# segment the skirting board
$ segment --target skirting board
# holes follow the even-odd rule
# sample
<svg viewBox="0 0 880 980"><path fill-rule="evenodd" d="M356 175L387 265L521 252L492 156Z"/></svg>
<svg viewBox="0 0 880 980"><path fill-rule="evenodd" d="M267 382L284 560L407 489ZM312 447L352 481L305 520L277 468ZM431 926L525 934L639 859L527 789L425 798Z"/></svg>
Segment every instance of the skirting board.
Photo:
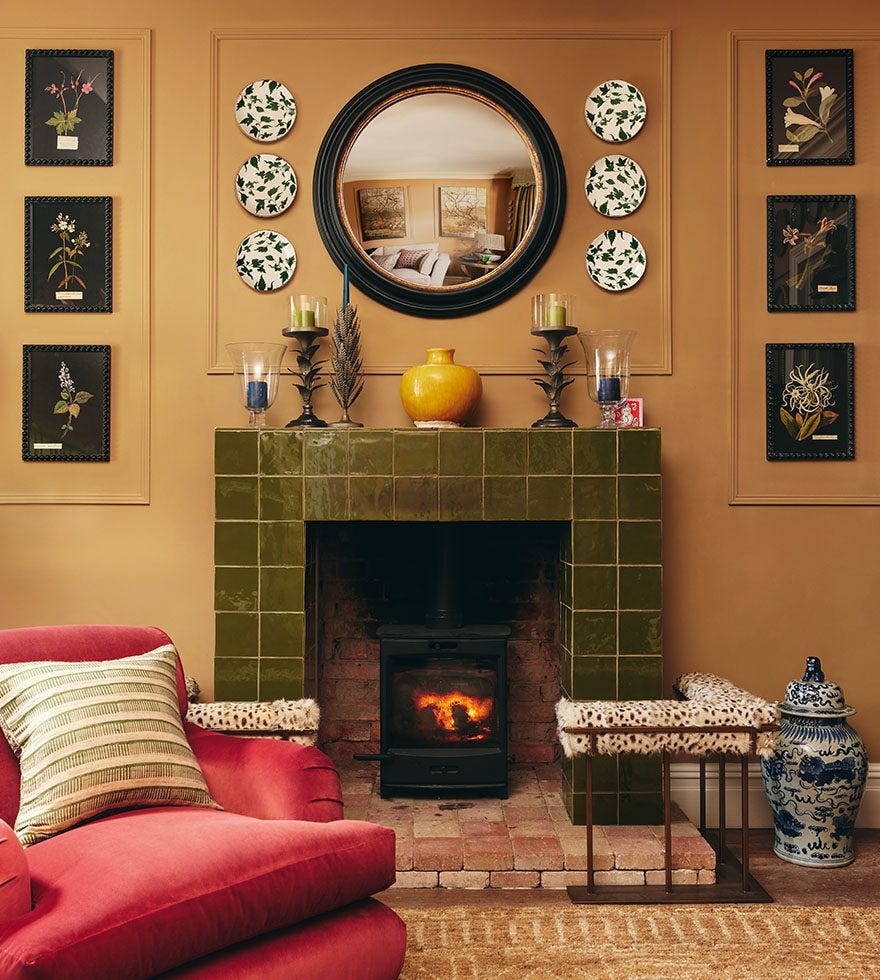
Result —
<svg viewBox="0 0 880 980"><path fill-rule="evenodd" d="M697 822L699 818L699 766L697 762L672 763L670 774L671 796L693 822ZM759 764L754 763L749 766L749 825L756 828L773 826L771 812L764 788ZM880 763L869 763L868 779L856 826L863 828L880 828ZM728 827L740 827L740 769L738 761L730 759L726 767L726 813ZM716 765L710 762L707 766L707 822L710 827L717 825L718 782Z"/></svg>

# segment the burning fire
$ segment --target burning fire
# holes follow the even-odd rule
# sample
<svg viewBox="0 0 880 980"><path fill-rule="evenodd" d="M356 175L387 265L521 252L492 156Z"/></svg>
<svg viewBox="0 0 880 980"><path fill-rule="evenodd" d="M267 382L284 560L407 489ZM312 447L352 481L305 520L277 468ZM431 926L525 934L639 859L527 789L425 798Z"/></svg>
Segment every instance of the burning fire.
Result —
<svg viewBox="0 0 880 980"><path fill-rule="evenodd" d="M415 696L415 705L420 710L429 709L433 712L437 726L448 732L457 734L468 739L483 739L492 733L490 727L486 722L491 717L494 702L492 698L474 698L457 691L447 694L431 692Z"/></svg>

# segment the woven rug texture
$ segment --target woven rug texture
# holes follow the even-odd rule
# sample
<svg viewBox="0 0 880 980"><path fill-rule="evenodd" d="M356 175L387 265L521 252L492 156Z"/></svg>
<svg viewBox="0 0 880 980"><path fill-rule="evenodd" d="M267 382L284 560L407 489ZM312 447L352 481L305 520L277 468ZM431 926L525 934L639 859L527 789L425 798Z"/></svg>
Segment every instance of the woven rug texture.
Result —
<svg viewBox="0 0 880 980"><path fill-rule="evenodd" d="M401 980L572 980L591 977L611 980L689 980L761 980L775 977L793 980L851 980L880 977L880 907L814 908L787 906L618 906L576 907L526 906L499 908L452 906L439 908L397 909L408 927L408 952Z"/></svg>

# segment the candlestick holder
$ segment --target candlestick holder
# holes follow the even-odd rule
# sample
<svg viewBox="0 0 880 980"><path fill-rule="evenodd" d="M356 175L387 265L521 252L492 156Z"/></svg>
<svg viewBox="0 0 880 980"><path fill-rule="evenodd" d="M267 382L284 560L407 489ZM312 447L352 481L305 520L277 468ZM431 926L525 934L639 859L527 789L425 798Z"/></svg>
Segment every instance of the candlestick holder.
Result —
<svg viewBox="0 0 880 980"><path fill-rule="evenodd" d="M313 359L320 346L317 340L328 335L328 328L321 326L289 327L282 330L283 336L294 339L300 347L296 352L297 368L295 373L300 382L293 382L302 399L302 412L298 417L288 423L286 427L326 427L327 423L315 415L312 404L314 393L326 384L320 380L321 368L325 361L314 361Z"/></svg>
<svg viewBox="0 0 880 980"><path fill-rule="evenodd" d="M577 332L577 328L571 325L573 318L573 299L570 295L558 293L546 293L533 296L531 335L548 342L549 360L538 359L547 374L547 379L533 378L533 382L541 388L548 397L550 408L545 416L533 423L532 427L565 428L576 427L576 423L564 416L559 409L562 392L575 379L565 377L564 371L576 361L561 362L569 350L563 340ZM537 353L543 355L544 351L539 348L532 348Z"/></svg>
<svg viewBox="0 0 880 980"><path fill-rule="evenodd" d="M288 348L283 344L275 343L233 343L225 345L232 362L234 374L240 378L240 392L243 404L249 412L249 427L265 427L265 412L274 402L277 392L281 363Z"/></svg>
<svg viewBox="0 0 880 980"><path fill-rule="evenodd" d="M577 333L584 350L587 368L586 373L589 397L599 405L602 418L597 428L618 428L614 415L615 410L628 396L630 372L630 351L637 331L625 330L587 331Z"/></svg>

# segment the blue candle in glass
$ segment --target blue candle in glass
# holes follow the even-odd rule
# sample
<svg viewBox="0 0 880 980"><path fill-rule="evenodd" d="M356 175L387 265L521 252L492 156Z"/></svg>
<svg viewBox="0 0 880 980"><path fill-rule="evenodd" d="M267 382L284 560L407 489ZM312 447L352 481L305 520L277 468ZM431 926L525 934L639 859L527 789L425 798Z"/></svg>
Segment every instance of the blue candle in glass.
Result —
<svg viewBox="0 0 880 980"><path fill-rule="evenodd" d="M343 273L343 290L342 303L343 311L349 304L349 267L345 263Z"/></svg>
<svg viewBox="0 0 880 980"><path fill-rule="evenodd" d="M249 410L260 411L268 409L268 382L256 380L247 382L247 407Z"/></svg>
<svg viewBox="0 0 880 980"><path fill-rule="evenodd" d="M619 377L600 377L598 380L598 402L613 402L620 401L621 395L621 385Z"/></svg>

